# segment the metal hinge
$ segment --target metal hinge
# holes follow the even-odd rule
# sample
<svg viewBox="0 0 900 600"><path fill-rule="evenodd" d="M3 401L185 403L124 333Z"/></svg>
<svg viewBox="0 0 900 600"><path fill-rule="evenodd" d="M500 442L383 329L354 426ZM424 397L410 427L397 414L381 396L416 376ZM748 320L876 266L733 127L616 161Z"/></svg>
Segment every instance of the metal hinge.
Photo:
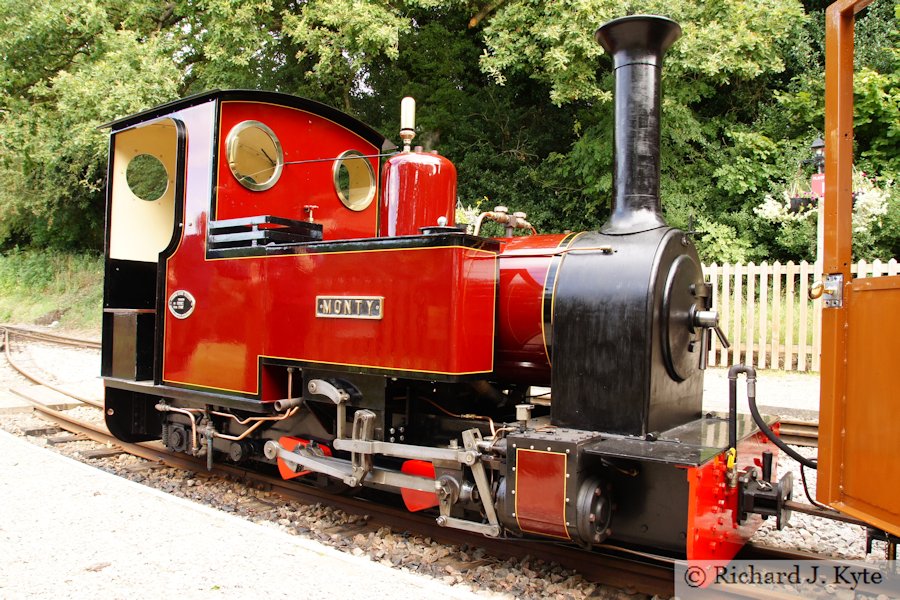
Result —
<svg viewBox="0 0 900 600"><path fill-rule="evenodd" d="M822 294L823 304L825 308L838 308L843 306L843 296L844 278L843 274L831 274L824 277L824 293Z"/></svg>

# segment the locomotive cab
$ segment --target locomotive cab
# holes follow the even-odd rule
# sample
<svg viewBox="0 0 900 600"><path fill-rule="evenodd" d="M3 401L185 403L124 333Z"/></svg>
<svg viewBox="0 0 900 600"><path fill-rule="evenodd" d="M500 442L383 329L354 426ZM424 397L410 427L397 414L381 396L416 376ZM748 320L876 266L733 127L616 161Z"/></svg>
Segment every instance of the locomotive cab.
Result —
<svg viewBox="0 0 900 600"><path fill-rule="evenodd" d="M108 422L119 437L132 440L158 438L166 420L156 406L160 397L207 398L222 406L267 413L276 400L294 397L311 378L287 378L288 369L327 369L361 376L349 384L366 389L365 374L392 375L447 382L481 378L492 371L497 242L464 234L452 227L455 202L455 168L443 156L409 150L385 162L383 199L379 193L380 157L394 145L365 125L325 105L284 95L230 90L196 96L111 123L103 374L107 379ZM476 335L463 334L447 324L471 320L485 324ZM158 161L160 173L134 174L143 159ZM161 189L142 199L140 185ZM418 279L415 285L396 284L401 278ZM426 234L418 230L423 225L437 226ZM379 415L378 436L385 429Z"/></svg>

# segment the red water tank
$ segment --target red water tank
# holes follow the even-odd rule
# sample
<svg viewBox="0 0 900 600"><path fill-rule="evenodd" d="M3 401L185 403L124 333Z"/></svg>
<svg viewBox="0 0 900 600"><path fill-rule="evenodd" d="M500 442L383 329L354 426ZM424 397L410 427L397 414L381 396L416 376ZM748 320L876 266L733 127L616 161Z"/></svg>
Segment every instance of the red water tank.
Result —
<svg viewBox="0 0 900 600"><path fill-rule="evenodd" d="M451 161L435 152L423 152L418 148L412 152L404 152L387 159L382 171L382 193L381 197L379 235L384 236L420 235L419 228L439 225L440 216L447 219L446 225L451 226L455 224L456 191L456 170Z"/></svg>

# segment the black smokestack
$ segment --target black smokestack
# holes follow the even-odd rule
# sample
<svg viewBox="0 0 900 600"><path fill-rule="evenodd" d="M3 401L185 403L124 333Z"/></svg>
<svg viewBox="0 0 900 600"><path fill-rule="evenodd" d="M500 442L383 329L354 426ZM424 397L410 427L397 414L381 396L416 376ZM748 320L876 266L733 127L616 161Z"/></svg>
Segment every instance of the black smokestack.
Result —
<svg viewBox="0 0 900 600"><path fill-rule="evenodd" d="M676 22L664 17L648 15L635 15L615 19L601 26L595 33L595 39L613 59L615 82L613 205L611 216L601 229L603 233L615 235L641 232L665 226L660 209L659 191L660 169L660 74L663 54L681 34L681 28Z"/></svg>

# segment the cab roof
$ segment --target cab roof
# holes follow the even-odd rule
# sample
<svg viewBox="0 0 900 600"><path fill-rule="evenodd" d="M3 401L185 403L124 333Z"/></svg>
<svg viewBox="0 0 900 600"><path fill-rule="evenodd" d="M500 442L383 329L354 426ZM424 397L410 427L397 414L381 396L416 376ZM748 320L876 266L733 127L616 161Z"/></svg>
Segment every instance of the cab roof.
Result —
<svg viewBox="0 0 900 600"><path fill-rule="evenodd" d="M261 102L299 109L323 117L340 125L359 135L382 150L390 150L396 147L391 141L366 124L328 105L312 100L278 92L235 89L231 90L213 90L193 95L157 106L104 124L101 128L109 128L115 132L152 120L167 116L184 109L212 101L238 101Z"/></svg>

